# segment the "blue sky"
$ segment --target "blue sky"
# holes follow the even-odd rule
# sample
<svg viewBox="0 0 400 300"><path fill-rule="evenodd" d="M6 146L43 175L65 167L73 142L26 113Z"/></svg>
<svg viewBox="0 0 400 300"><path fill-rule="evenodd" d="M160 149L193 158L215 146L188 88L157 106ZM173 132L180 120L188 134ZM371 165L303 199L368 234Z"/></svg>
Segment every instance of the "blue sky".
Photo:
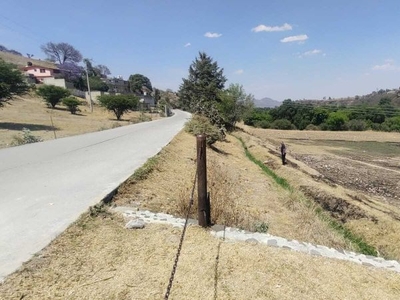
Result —
<svg viewBox="0 0 400 300"><path fill-rule="evenodd" d="M115 76L121 75L126 79L132 74L139 73L149 77L154 86L163 89L170 88L176 91L188 72L188 68L200 51L204 51L222 66L229 83L239 83L257 98L269 97L278 100L287 99L320 99L324 97L343 97L366 94L381 88L400 88L400 0L320 0L316 1L284 0L265 0L247 1L225 0L201 1L179 0L116 1L94 0L72 0L64 2L49 0L1 0L0 19L0 44L25 54L30 52L36 58L45 58L39 46L49 41L70 43L81 52L84 57L93 59L94 63L107 65Z"/></svg>

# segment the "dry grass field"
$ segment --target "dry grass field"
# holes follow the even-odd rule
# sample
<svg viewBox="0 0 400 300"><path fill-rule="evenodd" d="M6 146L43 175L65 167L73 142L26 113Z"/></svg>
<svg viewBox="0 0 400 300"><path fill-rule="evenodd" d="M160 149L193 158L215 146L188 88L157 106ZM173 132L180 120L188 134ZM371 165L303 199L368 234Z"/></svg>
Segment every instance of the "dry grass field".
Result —
<svg viewBox="0 0 400 300"><path fill-rule="evenodd" d="M32 135L39 137L43 140L47 140L113 128L134 123L140 122L140 112L133 112L123 115L122 121L117 121L112 113L105 110L105 109L95 105L92 113L87 105L83 105L79 106L80 112L73 116L63 105L57 105L55 109L48 108L45 102L42 99L28 95L21 97L17 97L0 109L0 148L10 147L13 141L15 136L22 136L22 129L26 128L30 130ZM158 114L151 114L146 113L145 119L154 119L159 118Z"/></svg>
<svg viewBox="0 0 400 300"><path fill-rule="evenodd" d="M259 130L243 126L234 136L228 134L226 142L217 142L214 150L208 148L208 186L211 193L212 217L214 222L257 231L259 223L266 225L269 233L291 239L343 249L356 250L355 246L318 217L316 207L320 205L335 219L378 249L380 256L400 259L399 221L400 210L396 205L398 199L394 185L389 185L384 192L378 189L369 191L355 185L342 184L360 164L372 174L378 169L395 181L398 168L398 138L395 134L310 132L285 132L270 130ZM0 285L0 299L161 299L165 292L182 230L166 226L151 224L140 230L133 231L124 229L125 220L106 209L97 215L85 214L47 247ZM341 261L311 256L287 250L239 242L235 243L215 239L205 230L194 226L189 228L184 243L170 299L400 299L400 274ZM129 206L183 216L188 202L196 164L195 137L182 132L152 160L152 172L136 174L121 186L111 204ZM292 191L285 190L247 158L240 142L235 135L245 141L249 151L293 187ZM277 148L282 140L288 145L288 165L281 166ZM343 177L335 176L333 170L337 163ZM317 203L311 207L301 200L307 198Z"/></svg>
<svg viewBox="0 0 400 300"><path fill-rule="evenodd" d="M343 223L354 232L365 238L365 240L376 248L380 254L389 258L400 259L400 237L398 233L400 229L400 133L364 132L323 132L262 130L244 126L242 128L252 136L242 133L252 152L278 174L285 178L297 189L310 198L317 202L335 218ZM278 146L282 140L287 146L289 163L285 166L280 166Z"/></svg>

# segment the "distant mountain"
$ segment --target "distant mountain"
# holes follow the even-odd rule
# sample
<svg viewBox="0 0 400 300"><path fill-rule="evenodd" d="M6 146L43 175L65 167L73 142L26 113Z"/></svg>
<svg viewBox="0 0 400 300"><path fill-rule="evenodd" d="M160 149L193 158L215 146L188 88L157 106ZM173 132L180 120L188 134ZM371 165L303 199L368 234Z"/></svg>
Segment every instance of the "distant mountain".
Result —
<svg viewBox="0 0 400 300"><path fill-rule="evenodd" d="M281 102L276 100L271 99L266 97L259 100L255 99L254 102L255 106L261 108L271 108L276 107L281 105Z"/></svg>

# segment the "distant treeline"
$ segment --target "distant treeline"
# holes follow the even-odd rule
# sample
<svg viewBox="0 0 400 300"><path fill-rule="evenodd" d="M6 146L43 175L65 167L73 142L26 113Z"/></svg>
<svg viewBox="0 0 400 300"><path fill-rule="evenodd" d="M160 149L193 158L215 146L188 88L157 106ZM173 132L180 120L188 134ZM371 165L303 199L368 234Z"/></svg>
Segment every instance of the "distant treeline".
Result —
<svg viewBox="0 0 400 300"><path fill-rule="evenodd" d="M285 100L279 107L273 108L255 108L244 120L245 124L256 127L288 130L292 129L307 130L328 130L341 131L346 130L357 131L361 131L370 129L380 131L396 131L400 132L400 108L393 106L390 98L384 97L380 99L378 105L371 106L366 104L349 106L317 105L296 102L289 99Z"/></svg>

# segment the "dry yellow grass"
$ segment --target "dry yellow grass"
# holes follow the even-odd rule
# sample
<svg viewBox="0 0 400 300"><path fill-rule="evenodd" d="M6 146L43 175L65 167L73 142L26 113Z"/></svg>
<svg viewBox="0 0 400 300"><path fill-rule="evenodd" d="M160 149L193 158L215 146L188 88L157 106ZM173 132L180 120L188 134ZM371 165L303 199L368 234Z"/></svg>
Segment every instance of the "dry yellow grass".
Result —
<svg viewBox="0 0 400 300"><path fill-rule="evenodd" d="M50 245L0 285L0 299L159 299L163 297L167 286L181 231L173 227L151 224L142 230L132 231L123 228L124 223L120 216L105 214L93 219L85 213L78 222L73 225ZM348 262L315 257L282 249L244 243L222 242L214 238L206 231L197 227L190 227L187 233L170 299L400 299L400 274L366 267ZM298 194L285 191L262 173L260 169L246 158L242 147L235 137L228 136L226 142L216 144L219 152L208 150L209 171L209 186L218 185L222 201L234 206L233 213L240 211L246 216L240 226L252 227L257 220L269 224L269 233L287 238L340 248L353 249L350 245L317 218L313 210L306 207L297 199ZM120 189L114 201L119 205L127 205L175 214L182 210L179 205L191 186L195 169L195 138L182 132L162 151L155 171L144 181L129 180ZM268 152L276 146L265 144L265 139L260 143L256 138L241 134L257 157L264 159L297 188L304 183L315 184L314 180L304 179L304 174L314 175L318 173L307 165L297 162L304 172L299 173L294 169L280 167L279 158ZM220 196L217 189L213 192L216 199ZM321 188L331 191L328 185ZM395 237L390 229L391 239ZM228 190L230 198L225 198ZM383 245L390 240L384 239ZM337 188L344 193L345 189Z"/></svg>
<svg viewBox="0 0 400 300"><path fill-rule="evenodd" d="M132 122L138 122L140 112L133 112L123 115L123 121L117 121L113 114L98 106L94 106L94 110L92 114L87 106L80 106L81 113L73 116L64 106L60 105L53 109L48 108L43 100L39 98L27 95L23 97L17 97L0 109L0 148L9 147L13 141L13 136L22 136L22 128L26 128L30 129L32 134L46 140L55 139L52 124L56 127L56 137L58 138L92 132L132 124ZM147 117L150 117L154 119L159 118L158 114L151 114L146 113Z"/></svg>
<svg viewBox="0 0 400 300"><path fill-rule="evenodd" d="M160 299L164 296L168 283L181 231L168 225L150 224L142 230L127 230L123 228L124 222L117 216L108 215L92 218L85 214L78 223L73 225L48 247L23 267L21 271L10 276L0 287L0 299L127 299ZM394 272L370 268L353 263L311 256L287 250L240 242L234 243L215 239L206 231L196 226L188 228L171 293L170 299L379 299L400 299L400 275Z"/></svg>
<svg viewBox="0 0 400 300"><path fill-rule="evenodd" d="M207 153L209 174L208 184L211 191L211 205L213 211L213 201L216 201L216 209L219 216L217 220L223 223L229 220L228 225L254 230L255 226L263 222L267 224L269 233L287 238L335 247L354 250L353 246L336 233L326 224L317 218L314 212L298 201L293 202L293 194L284 190L263 173L258 166L247 159L241 145L237 139L231 136L227 136L227 141L216 143L219 153L209 149ZM162 152L156 170L144 182L129 181L121 187L114 200L117 205L131 205L150 210L170 213L176 215L185 216L184 209L189 197L195 170L195 138L185 132L181 132ZM224 217L221 213L220 203L228 207ZM212 213L215 221L215 212Z"/></svg>

